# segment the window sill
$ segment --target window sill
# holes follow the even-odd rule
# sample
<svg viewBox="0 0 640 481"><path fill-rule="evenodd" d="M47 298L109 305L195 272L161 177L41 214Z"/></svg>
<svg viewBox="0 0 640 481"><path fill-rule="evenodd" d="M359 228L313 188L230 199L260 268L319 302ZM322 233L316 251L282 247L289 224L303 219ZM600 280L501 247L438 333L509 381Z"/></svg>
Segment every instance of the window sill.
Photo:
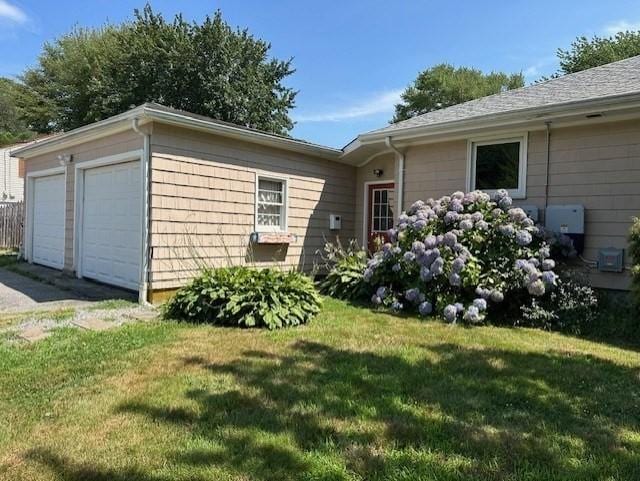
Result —
<svg viewBox="0 0 640 481"><path fill-rule="evenodd" d="M292 244L296 242L297 238L294 234L292 234L285 232L253 232L250 238L251 242L255 244Z"/></svg>

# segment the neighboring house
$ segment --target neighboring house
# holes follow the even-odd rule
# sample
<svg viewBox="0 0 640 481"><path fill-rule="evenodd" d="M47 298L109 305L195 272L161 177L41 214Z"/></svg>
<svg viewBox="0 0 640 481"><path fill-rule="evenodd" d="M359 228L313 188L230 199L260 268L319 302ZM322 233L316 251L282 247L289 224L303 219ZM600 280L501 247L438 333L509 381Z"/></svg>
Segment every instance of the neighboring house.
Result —
<svg viewBox="0 0 640 481"><path fill-rule="evenodd" d="M23 200L24 188L24 180L19 174L19 160L10 155L11 150L24 146L26 144L18 144L8 146L0 147L0 203L7 202L20 202Z"/></svg>
<svg viewBox="0 0 640 481"><path fill-rule="evenodd" d="M626 289L629 285L628 272L599 272L595 263L602 248L624 249L631 216L640 214L640 57L633 58L436 111L359 136L342 151L240 127L150 103L110 118L14 151L14 155L25 159L27 214L24 251L28 260L141 292L141 299L160 300L193 276L201 264L218 265L233 263L276 264L311 269L316 252L327 239L356 237L362 244L391 227L397 214L416 200L444 195L460 190L505 188L544 223L545 207L570 204L584 206L584 259L593 269L592 281L596 286ZM561 226L576 229L575 220Z"/></svg>

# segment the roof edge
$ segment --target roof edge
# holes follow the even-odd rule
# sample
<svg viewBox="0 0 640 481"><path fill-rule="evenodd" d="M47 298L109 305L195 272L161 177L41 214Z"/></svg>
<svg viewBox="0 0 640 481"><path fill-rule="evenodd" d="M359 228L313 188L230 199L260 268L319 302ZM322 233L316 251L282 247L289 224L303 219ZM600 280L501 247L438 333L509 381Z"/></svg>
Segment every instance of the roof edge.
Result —
<svg viewBox="0 0 640 481"><path fill-rule="evenodd" d="M580 100L547 105L540 107L535 107L477 116L467 119L455 120L427 125L422 125L399 128L391 130L381 130L362 134L344 147L344 155L354 151L361 146L368 143L380 141L387 137L397 138L401 137L405 138L432 133L445 134L449 131L458 131L467 126L471 128L482 122L493 121L497 124L501 122L507 123L516 120L536 120L525 116L534 116L539 120L544 120L545 116L550 116L565 112L569 115L575 115L582 109L589 110L596 109L601 112L634 107L629 102L640 102L640 92L635 92L593 99Z"/></svg>
<svg viewBox="0 0 640 481"><path fill-rule="evenodd" d="M26 159L108 136L115 133L128 130L133 127L127 123L137 118L146 123L154 121L212 133L227 137L267 146L320 157L328 160L341 162L342 150L275 135L260 131L218 122L213 119L209 120L191 117L186 113L172 112L154 108L153 104L144 104L130 110L106 119L86 125L70 131L53 136L41 141L11 151L12 156Z"/></svg>

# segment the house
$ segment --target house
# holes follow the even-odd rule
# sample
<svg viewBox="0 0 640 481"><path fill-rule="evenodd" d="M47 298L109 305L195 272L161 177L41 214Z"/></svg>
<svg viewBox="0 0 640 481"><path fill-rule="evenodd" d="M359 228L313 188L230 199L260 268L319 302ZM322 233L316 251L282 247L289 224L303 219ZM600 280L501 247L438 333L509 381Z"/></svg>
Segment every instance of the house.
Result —
<svg viewBox="0 0 640 481"><path fill-rule="evenodd" d="M18 144L4 147L0 147L0 203L9 202L19 202L23 201L24 185L24 180L19 174L19 163L18 159L11 156L10 152L22 145Z"/></svg>
<svg viewBox="0 0 640 481"><path fill-rule="evenodd" d="M592 267L592 279L595 286L624 289L629 287L629 272L600 272L595 263L604 248L624 249L631 217L640 213L640 56L432 112L361 135L341 150L250 129L148 103L119 115L16 150L12 154L24 160L26 176L26 226L24 251L27 260L138 291L142 300L160 301L193 276L202 263L215 266L236 263L276 264L311 269L315 253L327 239L356 237L362 244L391 227L397 214L416 200L436 197L460 190L508 188L515 199L544 221L548 207L571 205L572 213L584 207L584 261Z"/></svg>

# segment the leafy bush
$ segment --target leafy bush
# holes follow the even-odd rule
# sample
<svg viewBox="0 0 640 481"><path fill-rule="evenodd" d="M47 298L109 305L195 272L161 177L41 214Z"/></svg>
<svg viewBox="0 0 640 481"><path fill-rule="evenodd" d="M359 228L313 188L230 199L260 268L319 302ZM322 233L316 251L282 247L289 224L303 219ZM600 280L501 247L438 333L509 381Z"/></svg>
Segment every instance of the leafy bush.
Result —
<svg viewBox="0 0 640 481"><path fill-rule="evenodd" d="M206 269L188 285L180 289L165 306L165 316L169 318L222 325L232 325L246 327L265 327L272 329L306 323L320 310L321 300L310 279L299 272L285 272L272 268L258 269L237 266L225 268Z"/></svg>
<svg viewBox="0 0 640 481"><path fill-rule="evenodd" d="M363 274L367 263L367 252L360 248L355 241L351 241L345 250L339 240L335 244L327 242L324 247L324 253L320 253L323 264L319 267L327 272L326 276L320 281L319 286L321 292L332 297L347 300L355 300L365 298L370 287L364 280Z"/></svg>
<svg viewBox="0 0 640 481"><path fill-rule="evenodd" d="M635 302L639 310L640 308L640 218L633 218L633 222L629 234L629 252L632 263L632 268L631 272L632 276L632 286Z"/></svg>
<svg viewBox="0 0 640 481"><path fill-rule="evenodd" d="M465 194L460 192L434 200L415 202L408 211L400 216L397 227L389 232L391 242L387 243L370 260L363 277L378 289L371 299L374 304L389 307L395 311L416 310L423 316L440 312L451 323L461 318L470 324L484 321L488 308L499 305L506 299L510 301L542 296L556 284L555 263L550 257L550 248L544 241L532 219L520 208L512 208L512 201L505 190L499 190L492 201L488 194L478 191Z"/></svg>
<svg viewBox="0 0 640 481"><path fill-rule="evenodd" d="M586 281L572 274L562 275L558 278L556 287L547 295L540 298L531 298L529 304L521 306L521 318L514 324L524 326L541 328L547 330L554 330L576 334L582 334L591 331L598 315L598 298L595 291Z"/></svg>

